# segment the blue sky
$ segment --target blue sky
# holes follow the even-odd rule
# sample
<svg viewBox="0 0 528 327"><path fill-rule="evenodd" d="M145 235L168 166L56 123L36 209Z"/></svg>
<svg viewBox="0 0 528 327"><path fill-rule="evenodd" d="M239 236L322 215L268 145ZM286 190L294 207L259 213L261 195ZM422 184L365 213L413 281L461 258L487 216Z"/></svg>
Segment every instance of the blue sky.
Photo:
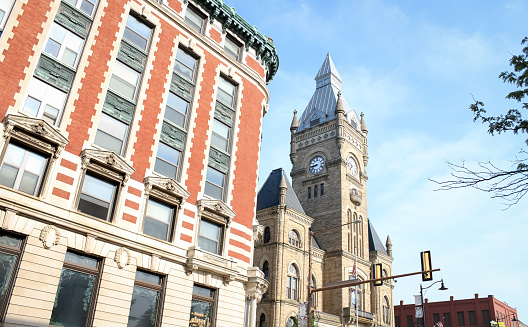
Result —
<svg viewBox="0 0 528 327"><path fill-rule="evenodd" d="M271 92L270 109L264 120L260 172L261 185L272 169L282 167L289 172L289 129L293 110L303 111L315 89L314 78L328 50L343 80L342 91L349 104L357 113L364 112L368 130L369 159L368 172L368 214L382 240L390 233L394 248L394 275L420 270L419 251L432 250L433 266L443 269L434 279L444 278L448 291L429 290L426 296L433 301L449 300L451 294L457 299L472 298L477 292L482 298L490 294L518 309L520 320L528 322L528 285L525 280L528 269L526 233L528 229L528 197L505 212L503 202L477 190L467 189L435 193L435 185L427 179L446 180L450 173L445 161L474 165L479 161L490 161L506 169L523 145L527 135L487 135L486 126L472 121L472 113L467 109L474 96L485 103L489 113L494 114L519 105L503 98L512 88L498 79L499 72L509 69L508 61L512 54L520 54L522 38L528 35L528 1L393 1L239 0L231 0L227 3L263 33L273 38L280 57L279 72L269 86ZM420 277L407 277L398 281L394 291L394 302L412 303L414 294L419 293Z"/></svg>

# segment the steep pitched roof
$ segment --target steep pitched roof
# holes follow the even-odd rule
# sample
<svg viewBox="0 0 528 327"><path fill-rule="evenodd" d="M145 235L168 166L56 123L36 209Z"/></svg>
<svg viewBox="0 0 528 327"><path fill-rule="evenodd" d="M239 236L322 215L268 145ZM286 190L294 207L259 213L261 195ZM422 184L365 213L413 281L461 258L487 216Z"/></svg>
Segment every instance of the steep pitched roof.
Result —
<svg viewBox="0 0 528 327"><path fill-rule="evenodd" d="M305 213L293 189L287 176L282 168L279 168L272 171L258 193L257 198L257 211L263 209L273 207L279 205L280 196L279 187L283 178L283 176L287 186L286 195L286 205L304 214Z"/></svg>
<svg viewBox="0 0 528 327"><path fill-rule="evenodd" d="M316 89L310 101L306 107L299 120L299 125L298 132L336 118L335 113L335 109L337 102L338 94L341 90L341 79L337 70L331 58L329 52L324 61L315 78L316 84ZM358 130L360 127L360 121L355 111L351 109L343 96L341 97L347 121Z"/></svg>
<svg viewBox="0 0 528 327"><path fill-rule="evenodd" d="M383 252L381 253L388 254L384 245L381 241L370 220L368 221L369 243L369 252L374 251Z"/></svg>

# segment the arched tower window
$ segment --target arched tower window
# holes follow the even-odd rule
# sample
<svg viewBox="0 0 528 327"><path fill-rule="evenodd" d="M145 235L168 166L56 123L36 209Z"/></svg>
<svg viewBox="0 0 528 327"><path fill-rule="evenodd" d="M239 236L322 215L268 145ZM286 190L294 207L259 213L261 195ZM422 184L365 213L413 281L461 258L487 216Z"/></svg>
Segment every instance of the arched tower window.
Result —
<svg viewBox="0 0 528 327"><path fill-rule="evenodd" d="M262 270L264 274L264 278L268 281L269 281L269 265L268 261L265 261L263 264ZM268 288L264 294L263 293L263 298L267 298L268 296L270 286Z"/></svg>
<svg viewBox="0 0 528 327"><path fill-rule="evenodd" d="M386 295L383 300L383 320L384 324L390 324L390 310L389 301Z"/></svg>
<svg viewBox="0 0 528 327"><path fill-rule="evenodd" d="M311 296L312 306L315 310L317 308L318 302L318 293L312 293ZM312 277L312 289L318 288L317 287L317 285L316 280L314 274Z"/></svg>
<svg viewBox="0 0 528 327"><path fill-rule="evenodd" d="M264 313L260 315L259 323L259 327L266 327L266 317Z"/></svg>
<svg viewBox="0 0 528 327"><path fill-rule="evenodd" d="M347 217L348 241L348 252L352 253L353 246L353 236L352 229L353 227L351 223L352 223L352 214L350 209L348 209L347 213Z"/></svg>
<svg viewBox="0 0 528 327"><path fill-rule="evenodd" d="M360 223L356 224L358 228L358 249L358 256L359 254L362 258L364 255L364 246L362 246L363 228L363 223ZM359 216L359 220L363 220L362 216Z"/></svg>
<svg viewBox="0 0 528 327"><path fill-rule="evenodd" d="M352 254L353 253L357 253L358 256L361 256L358 239L359 239L359 229L361 224L353 224L353 235L354 243L353 241L354 247ZM357 214L358 213L354 213L353 216L353 221L355 221L358 219Z"/></svg>
<svg viewBox="0 0 528 327"><path fill-rule="evenodd" d="M294 246L299 247L300 245L300 239L299 235L295 230L291 230L289 234L289 243Z"/></svg>
<svg viewBox="0 0 528 327"><path fill-rule="evenodd" d="M296 267L292 264L291 264L288 270L287 283L287 295L288 299L297 300L298 300L298 285L297 287L298 281L298 272Z"/></svg>
<svg viewBox="0 0 528 327"><path fill-rule="evenodd" d="M265 244L270 242L271 238L271 236L270 227L266 227L264 231L264 242Z"/></svg>

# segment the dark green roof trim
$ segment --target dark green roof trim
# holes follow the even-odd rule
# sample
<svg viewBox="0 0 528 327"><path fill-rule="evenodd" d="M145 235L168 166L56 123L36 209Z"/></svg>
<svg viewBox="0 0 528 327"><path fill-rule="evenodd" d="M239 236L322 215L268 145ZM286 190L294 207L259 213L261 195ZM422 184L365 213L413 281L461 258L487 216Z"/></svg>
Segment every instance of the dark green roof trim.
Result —
<svg viewBox="0 0 528 327"><path fill-rule="evenodd" d="M267 36L260 33L255 26L251 26L247 21L237 14L235 8L227 6L223 0L193 0L193 2L203 8L209 15L209 19L212 24L216 18L222 25L222 32L226 33L227 29L244 41L247 52L251 46L256 52L256 60L261 59L263 63L267 66L268 72L265 82L269 83L278 71L279 64L279 60L276 49L274 45ZM190 0L184 0L185 4Z"/></svg>

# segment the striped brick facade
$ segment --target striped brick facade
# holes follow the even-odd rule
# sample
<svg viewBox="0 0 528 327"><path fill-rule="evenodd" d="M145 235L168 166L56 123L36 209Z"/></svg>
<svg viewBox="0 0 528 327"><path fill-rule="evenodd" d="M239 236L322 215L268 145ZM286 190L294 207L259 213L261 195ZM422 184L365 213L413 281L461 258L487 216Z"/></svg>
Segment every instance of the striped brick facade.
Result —
<svg viewBox="0 0 528 327"><path fill-rule="evenodd" d="M22 190L18 176L13 183L0 182L0 233L22 240L22 245L0 314L0 321L7 325L49 326L65 258L70 251L98 259L101 265L86 324L97 326L127 326L136 272L140 270L161 276L163 281L162 304L157 315L155 326L188 326L194 286L206 287L215 293L213 326L255 326L256 304L267 285L260 270L253 267L253 239L262 119L270 96L266 84L275 74L278 61L273 43L255 30L241 32L245 23L221 1L212 3L220 9L218 17L211 17L211 1L155 0L8 0L10 7L0 32L0 115L3 119L0 144L2 170L0 180L5 181L12 147L16 146L26 150L26 155L39 154L46 160L33 193ZM154 171L162 140L181 134L166 134L164 116L173 89L178 50L196 59L184 129L172 128L183 134L176 176L168 177ZM235 87L232 122L227 150L223 151L225 175L221 199L206 194L207 172L212 160L213 134L221 80L226 80ZM103 179L114 187L106 221L80 210L87 175ZM103 117L125 117L123 103L131 108L120 153L109 151L98 139ZM148 203L152 199L172 206L167 240L144 234ZM37 114L30 114L29 104L37 82L65 95L64 104L52 122L47 117L49 108L41 98ZM71 66L58 59L65 42L55 55L50 44L57 25L83 41ZM119 65L139 75L136 83L124 78L120 83L135 83L134 96L128 100L119 93L117 103L110 100L118 73ZM214 221L220 228L218 253L210 253L199 246L203 220ZM150 29L145 49L140 51L128 45L128 21L131 17ZM191 9L203 17L203 29L197 33L185 19ZM238 59L232 58L224 49L227 35L241 44ZM28 165L24 160L15 172L22 180ZM95 4L91 15L80 10L88 3Z"/></svg>

